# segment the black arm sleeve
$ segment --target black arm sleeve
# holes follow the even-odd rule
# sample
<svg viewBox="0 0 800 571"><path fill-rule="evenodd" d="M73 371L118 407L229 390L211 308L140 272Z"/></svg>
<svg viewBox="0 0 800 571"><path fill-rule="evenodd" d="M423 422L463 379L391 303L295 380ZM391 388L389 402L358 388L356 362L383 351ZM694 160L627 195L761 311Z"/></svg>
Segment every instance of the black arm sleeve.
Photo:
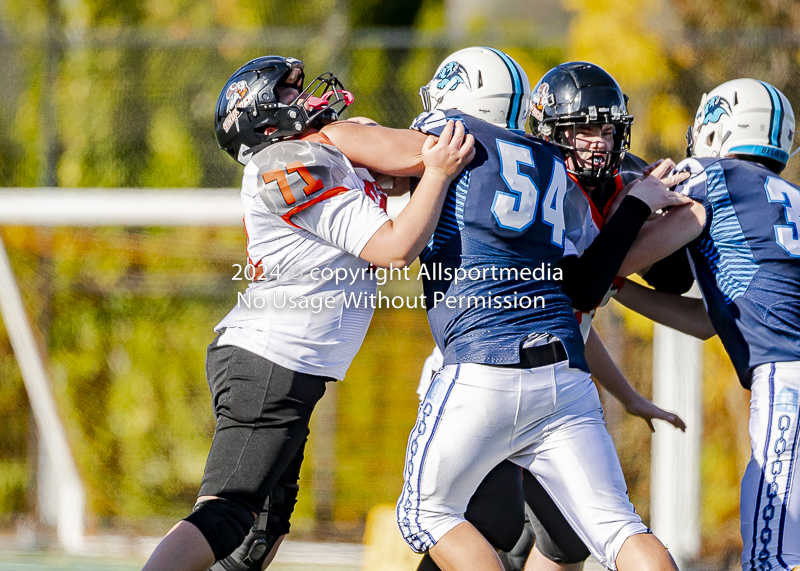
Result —
<svg viewBox="0 0 800 571"><path fill-rule="evenodd" d="M589 311L597 306L603 299L617 274L626 255L642 226L651 213L650 207L644 201L632 196L627 196L612 217L608 220L600 233L580 257L572 256L563 258L558 265L562 270L563 274L561 285L563 292L570 297L574 308L583 311Z"/></svg>
<svg viewBox="0 0 800 571"><path fill-rule="evenodd" d="M689 291L694 281L694 278L685 248L680 248L679 250L652 265L651 267L642 277L650 286L659 291L675 294L683 294Z"/></svg>

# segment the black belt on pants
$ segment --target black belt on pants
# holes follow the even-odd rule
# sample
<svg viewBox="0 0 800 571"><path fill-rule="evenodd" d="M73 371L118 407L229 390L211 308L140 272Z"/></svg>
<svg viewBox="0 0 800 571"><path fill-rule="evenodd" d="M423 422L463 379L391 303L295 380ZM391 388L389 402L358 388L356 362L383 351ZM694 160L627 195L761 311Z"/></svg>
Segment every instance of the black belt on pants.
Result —
<svg viewBox="0 0 800 571"><path fill-rule="evenodd" d="M555 341L547 344L520 349L520 363L492 365L502 367L528 369L536 368L555 364L567 360L568 356L563 344L559 341Z"/></svg>

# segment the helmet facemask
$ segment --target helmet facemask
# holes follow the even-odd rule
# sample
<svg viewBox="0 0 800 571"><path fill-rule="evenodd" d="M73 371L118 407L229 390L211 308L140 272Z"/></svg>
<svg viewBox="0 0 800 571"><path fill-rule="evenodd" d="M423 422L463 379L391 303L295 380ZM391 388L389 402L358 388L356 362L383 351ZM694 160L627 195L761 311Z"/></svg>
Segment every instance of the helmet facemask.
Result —
<svg viewBox="0 0 800 571"><path fill-rule="evenodd" d="M344 111L354 100L352 93L346 90L338 78L331 71L318 75L296 99L292 104L302 107L306 113L307 123L310 127L320 128L337 120Z"/></svg>
<svg viewBox="0 0 800 571"><path fill-rule="evenodd" d="M634 118L627 111L628 97L624 94L615 79L599 66L588 62L567 62L550 69L537 83L531 99L530 125L531 133L557 145L567 163L567 169L582 185L594 188L603 184L616 174L630 146L630 128ZM614 131L611 146L601 150L578 148L568 135L587 125L613 125Z"/></svg>
<svg viewBox="0 0 800 571"><path fill-rule="evenodd" d="M345 90L338 78L329 71L318 76L289 104L276 103L275 110L270 119L264 122L266 126L263 138L266 145L277 141L298 136L310 128L319 128L338 120L339 116L353 101L353 97L351 93ZM294 87L291 85L280 85L285 86Z"/></svg>
<svg viewBox="0 0 800 571"><path fill-rule="evenodd" d="M630 147L630 127L633 119L629 116L615 121L605 121L599 122L579 119L572 121L562 119L552 122L551 131L552 135L546 138L559 147L565 159L572 159L567 162L567 170L579 180L582 185L594 188L603 184L615 175ZM613 142L611 147L604 150L577 147L577 130L583 125L598 125L601 129L606 125L614 126ZM572 133L572 141L569 140Z"/></svg>

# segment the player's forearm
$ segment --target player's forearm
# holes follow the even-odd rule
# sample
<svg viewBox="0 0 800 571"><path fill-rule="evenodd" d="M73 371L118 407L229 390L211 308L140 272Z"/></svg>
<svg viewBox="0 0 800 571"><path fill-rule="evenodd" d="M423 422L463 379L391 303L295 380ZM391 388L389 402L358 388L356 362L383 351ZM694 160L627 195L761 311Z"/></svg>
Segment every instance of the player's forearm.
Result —
<svg viewBox="0 0 800 571"><path fill-rule="evenodd" d="M619 275L626 276L643 269L664 258L698 237L702 231L705 221L705 208L700 204L696 202L690 205L684 205L673 207L665 214L656 220L646 223L639 233L620 267Z"/></svg>
<svg viewBox="0 0 800 571"><path fill-rule="evenodd" d="M627 279L625 284L613 298L622 305L656 322L702 340L712 338L716 333L701 299L693 298L652 290Z"/></svg>
<svg viewBox="0 0 800 571"><path fill-rule="evenodd" d="M695 280L692 271L687 252L685 248L680 248L679 250L652 265L646 272L641 273L642 278L649 286L658 291L682 295L690 290Z"/></svg>
<svg viewBox="0 0 800 571"><path fill-rule="evenodd" d="M636 399L643 398L630 384L614 362L595 330L591 327L585 347L585 357L590 369L593 379L628 409Z"/></svg>
<svg viewBox="0 0 800 571"><path fill-rule="evenodd" d="M426 136L420 132L407 129L394 129L376 125L370 126L351 122L341 121L326 126L322 131L331 141L349 160L355 166L394 176L422 176L424 169L421 151Z"/></svg>
<svg viewBox="0 0 800 571"><path fill-rule="evenodd" d="M616 277L623 259L634 241L639 230L650 213L650 207L638 198L630 196L624 200L615 214L606 224L601 232L579 258L573 256L565 257L558 263L563 272L561 287L565 294L569 296L575 309L582 311L588 311L598 306Z"/></svg>
<svg viewBox="0 0 800 571"><path fill-rule="evenodd" d="M394 221L390 221L383 225L369 241L360 255L361 258L381 267L404 267L411 264L420 254L435 230L444 202L450 179L428 172L422 178L408 203Z"/></svg>
<svg viewBox="0 0 800 571"><path fill-rule="evenodd" d="M373 175L376 179L376 182L387 195L395 197L404 195L410 191L411 185L411 179L408 177L395 177L382 175L381 173L373 173Z"/></svg>

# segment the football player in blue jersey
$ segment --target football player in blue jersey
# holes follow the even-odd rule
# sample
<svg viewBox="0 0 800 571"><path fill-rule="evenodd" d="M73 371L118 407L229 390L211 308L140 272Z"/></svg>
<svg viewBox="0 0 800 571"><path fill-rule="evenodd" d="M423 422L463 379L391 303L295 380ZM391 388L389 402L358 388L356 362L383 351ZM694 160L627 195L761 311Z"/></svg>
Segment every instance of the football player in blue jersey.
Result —
<svg viewBox="0 0 800 571"><path fill-rule="evenodd" d="M680 201L646 206L637 198L647 185L671 185L680 179L649 177L630 191L602 232L581 257L563 264L564 251L573 249L564 209L566 195L573 191L563 160L555 147L513 133L523 122L526 78L516 62L497 50L472 48L479 54L458 52L446 60L422 95L432 110L416 119L414 127L434 135L448 119L461 121L476 138L476 157L451 187L440 222L421 259L436 272L424 285L429 317L437 344L444 352L444 365L432 382L419 409L417 422L408 442L404 490L398 502L398 521L408 543L417 551L429 551L442 569L503 569L489 543L462 517L468 501L488 470L507 457L534 473L594 555L609 569L674 569L674 564L658 540L645 527L630 505L614 448L603 423L601 409L583 357L583 343L571 306L576 303L562 292L557 278L527 279L513 273L538 266L563 270L565 284L571 274L581 276L583 295L578 307L601 300L644 219L653 211ZM445 103L461 92L490 84L486 73L505 71L508 94L500 107L488 99L473 116ZM579 263L607 250L604 267ZM443 277L442 268L461 274L461 279ZM462 81L453 81L452 74L463 74ZM501 119L511 130L495 124Z"/></svg>
<svg viewBox="0 0 800 571"><path fill-rule="evenodd" d="M536 256L531 253L541 246L552 249L543 258L561 264L564 248L553 248L556 236L569 251L575 251L566 235L580 238L583 219L564 206L566 198L575 194L566 190L573 185L568 179L558 150L542 142L530 141L507 131L510 127L521 134L527 107L524 103L528 92L527 80L515 62L500 52L484 48L477 48L460 55L480 54L484 61L464 60L455 62L462 65L443 65L432 84L436 89L422 95L436 99L437 103L457 97L465 90L477 90L470 98L482 100L474 112L475 117L485 117L489 122L455 113L456 117L470 129L471 125L480 130L495 126L495 136L487 134L472 165L478 174L460 178L458 185L451 186L448 201L448 215L440 220L437 237L448 242L446 235L454 227L459 228L462 222L468 222L471 230L452 234L451 244L462 240L474 240L471 245L481 246L484 237L473 238L486 220L471 219L482 210L471 204L471 200L494 202L486 210L490 211L489 229L501 228L500 234L507 230L507 236L495 236L494 244L488 244L488 249L500 254L490 260L497 265L481 268L482 284L474 277L468 278L480 287L495 284L509 288L505 295L491 295L492 290L487 288L483 301L478 295L466 295L468 307L473 299L484 304L485 314L492 322L492 316L500 314L502 325L511 326L518 320L518 326L534 331L541 326L542 337L531 338L524 348L520 348L520 335L513 331L504 335L517 338L509 344L505 338L494 346L506 351L496 363L503 369L525 371L538 368L543 374L556 363L567 369L566 357L569 350L575 360L582 361L582 340L574 336L577 325L566 298L558 289L558 279L544 278L540 282L501 276L536 266ZM583 297L575 306L591 308L603 297L638 229L650 212L664 206L683 203L672 194L665 191L665 186L681 179L669 178L663 182L654 177L650 177L635 188L597 239L586 251L593 255L583 256L581 262L595 260L594 265L587 263L571 263L569 273L581 280L581 288L575 288ZM339 122L327 127L325 133L354 164L397 175L414 175L418 168L419 142L409 133L398 140L396 134L382 127L371 128ZM623 568L647 568L648 563L640 563L641 558L651 565L672 568L659 542L633 532L622 537L616 536L609 545L597 546L597 552L613 567L616 561ZM614 451L611 446L609 464L599 468L606 477L600 480L615 487L618 495L610 501L623 497L623 521L630 511ZM549 314L539 306L531 320L526 305L532 300L527 294L532 286L547 292L552 298L555 314ZM517 141L522 153L536 151L537 156L543 157L543 173L538 173L532 157L513 157ZM467 349L464 353L467 360L473 354L482 360L481 351L492 351L491 345L478 341L473 351ZM494 553L483 538L468 545L482 550L482 556ZM537 185L548 172L556 176L549 179L548 192L540 194ZM433 132L446 122L438 117L429 117L435 125L427 124L425 131ZM596 456L606 460L607 447L588 444ZM476 268L465 269L438 264L439 271L462 270L472 276ZM476 334L485 333L493 324L486 322L473 327ZM502 153L512 155L508 168L502 168ZM428 289L429 304L442 293ZM511 255L501 249L506 240L513 245ZM550 237L545 242L542 227L551 229ZM435 260L430 266L433 273L437 275L437 264ZM461 325L471 327L469 320L462 320ZM498 184L508 192L493 190ZM624 542L624 554L616 555ZM531 228L535 218L543 221ZM550 331L562 335L557 341ZM521 303L515 304L514 299L517 293ZM522 292L512 291L517 284ZM460 202L468 193L469 201ZM504 326L494 330L502 334ZM606 443L611 443L603 429ZM488 564L498 563L496 559L491 559ZM468 221L461 215L468 212ZM429 246L435 246L436 236ZM548 260L547 270L553 270ZM566 436L565 432L559 432L559 437ZM630 531L624 521L620 524ZM607 526L600 534L609 532ZM587 419L590 426L595 421ZM461 74L461 81L454 78ZM555 268L557 275L562 268ZM538 265L544 271L545 264ZM497 129L505 130L501 135ZM637 196L646 200L644 204ZM559 412L567 413L562 407Z"/></svg>
<svg viewBox="0 0 800 571"><path fill-rule="evenodd" d="M752 79L738 79L722 84L703 97L688 135L691 157L677 166L692 174L678 189L704 206L705 214L700 237L688 246L693 271L702 292L710 321L729 355L743 387L751 391L750 417L751 458L742 480L740 508L741 531L743 543L742 564L743 570L796 569L800 566L800 501L797 471L800 380L800 188L779 176L789 159L795 128L794 114L787 98L771 84Z"/></svg>
<svg viewBox="0 0 800 571"><path fill-rule="evenodd" d="M630 126L634 118L626 112L627 98L613 78L599 66L585 62L567 62L547 72L533 90L530 123L532 132L558 145L570 175L583 191L571 205L581 212L588 212L596 228L602 228L612 209L612 204L621 194L626 185L642 177L647 163L629 152ZM522 569L528 558L527 571L557 570L578 571L590 553L536 479L527 471L523 470L525 500L528 506L524 514L520 499L520 467L505 460L489 473L469 502L465 516L487 539L494 547L510 553L501 557L507 569ZM586 358L596 380L623 403L628 412L644 418L653 431L652 418L663 419L682 429L686 427L677 416L660 409L633 389L611 359L591 325L594 309L587 312L576 312L586 343ZM480 99L469 99L473 92L463 92L458 103L460 111L476 116L485 105ZM441 366L441 353L437 350L426 365L419 391L423 396L434 371ZM433 571L436 567L427 553L417 571ZM525 532L517 545L510 547L519 536L524 516L528 519ZM673 232L685 231L685 222L672 220ZM598 230L590 231L589 235L575 240L589 244ZM688 289L693 279L689 277L684 289ZM535 549L530 549L535 537Z"/></svg>

